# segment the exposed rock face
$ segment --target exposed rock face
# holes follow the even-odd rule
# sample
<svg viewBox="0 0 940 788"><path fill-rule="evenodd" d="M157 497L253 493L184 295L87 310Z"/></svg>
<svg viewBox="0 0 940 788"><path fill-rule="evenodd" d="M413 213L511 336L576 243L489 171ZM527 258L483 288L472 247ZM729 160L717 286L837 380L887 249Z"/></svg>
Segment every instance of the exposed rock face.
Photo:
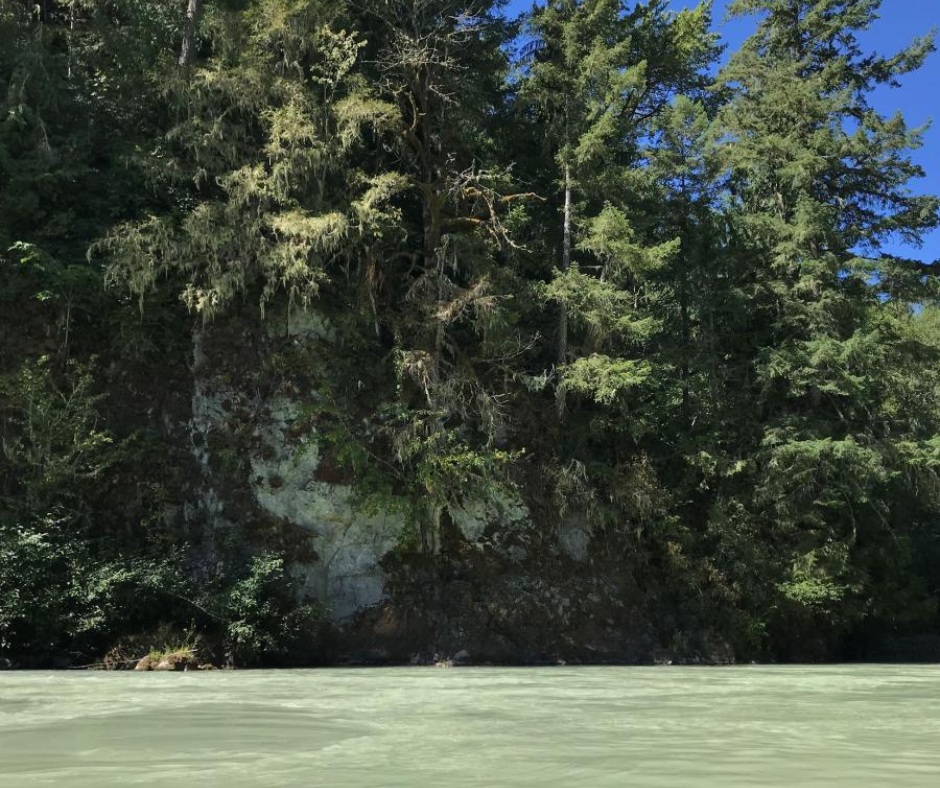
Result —
<svg viewBox="0 0 940 788"><path fill-rule="evenodd" d="M595 537L585 518L574 513L560 522L541 523L526 503L523 492L470 501L444 511L436 555L417 555L399 549L406 522L397 514L365 511L355 479L327 451L316 414L322 402L315 364L306 364L297 378L281 372L276 386L241 379L239 370L264 368L264 359L276 352L296 352L335 341L329 322L315 315L299 313L275 330L221 328L223 339L215 343L211 330L196 333L191 422L192 450L203 477L194 484L188 515L214 533L235 523L256 522L290 530L295 536L295 573L303 579L304 593L323 604L333 625L325 658L336 662L421 664L598 662L650 662L654 649L668 646L630 600L636 591L617 564L600 564L592 549Z"/></svg>
<svg viewBox="0 0 940 788"><path fill-rule="evenodd" d="M215 483L210 442L213 435L228 430L230 414L226 412L225 403L230 403L235 395L232 387L210 373L213 365L205 350L206 329L196 328L193 334L193 383L189 429L191 450L201 477L192 480L191 496L185 508L184 515L187 519L209 523L209 534L230 525L225 513L225 502L221 499ZM206 544L212 546L211 537ZM212 556L207 556L207 560L212 560Z"/></svg>
<svg viewBox="0 0 940 788"><path fill-rule="evenodd" d="M451 519L469 542L481 545L486 539L487 533L504 529L523 529L529 525L530 515L523 501L516 497L499 496L484 500L475 500L460 508L455 507L450 510Z"/></svg>
<svg viewBox="0 0 940 788"><path fill-rule="evenodd" d="M582 561L588 558L591 540L591 530L584 515L569 515L561 520L558 529L559 542L562 549L571 559Z"/></svg>
<svg viewBox="0 0 940 788"><path fill-rule="evenodd" d="M295 385L283 386L287 391L261 392L239 376L237 354L262 354L274 348L332 341L333 332L327 321L315 314L299 311L291 316L286 334L281 323L269 322L264 332L244 331L237 349L232 348L231 326L221 330L201 329L194 331L192 409L189 423L193 455L203 476L194 481L185 516L207 529L209 546L215 535L236 523L259 521L281 523L302 534L304 560L296 565L308 596L322 603L330 618L338 624L386 598L386 574L379 564L394 546L402 529L402 522L387 514L365 514L356 505L354 488L322 453L317 429L304 409L319 399L315 387L301 392ZM253 362L251 368L263 366Z"/></svg>
<svg viewBox="0 0 940 788"><path fill-rule="evenodd" d="M256 432L258 450L251 457L251 487L258 505L271 516L289 521L309 531L311 545L320 559L305 569L307 591L314 597L326 604L334 621L341 622L385 598L386 575L380 565L383 558L394 546L404 523L389 515L368 515L356 509L351 485L321 480L318 476L323 461L315 431L292 438L292 428L300 418L300 407L295 401L279 398L266 405L268 415Z"/></svg>

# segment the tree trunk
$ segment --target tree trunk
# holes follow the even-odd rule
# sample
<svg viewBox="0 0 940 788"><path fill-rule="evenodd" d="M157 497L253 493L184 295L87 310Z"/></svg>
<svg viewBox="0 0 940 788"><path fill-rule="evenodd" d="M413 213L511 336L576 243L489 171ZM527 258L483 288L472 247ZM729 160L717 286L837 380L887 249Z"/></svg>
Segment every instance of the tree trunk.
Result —
<svg viewBox="0 0 940 788"><path fill-rule="evenodd" d="M690 271L692 267L693 256L691 238L691 230L688 217L693 208L687 199L680 229L680 268L678 272L679 280L681 355L682 409L683 418L688 422L690 399L691 349L690 301L691 293ZM683 195L685 196L686 185L683 177Z"/></svg>
<svg viewBox="0 0 940 788"><path fill-rule="evenodd" d="M76 18L76 0L71 0L69 7L69 31L67 37L67 78L70 83L73 75L74 42L73 42Z"/></svg>
<svg viewBox="0 0 940 788"><path fill-rule="evenodd" d="M185 22L183 32L183 37L179 60L179 65L183 67L187 67L191 65L195 56L195 40L196 36L198 19L202 6L202 0L188 0Z"/></svg>
<svg viewBox="0 0 940 788"><path fill-rule="evenodd" d="M684 270L680 275L680 312L681 352L682 356L680 376L682 383L682 408L684 417L688 418L690 394L690 323L686 274Z"/></svg>
<svg viewBox="0 0 940 788"><path fill-rule="evenodd" d="M571 232L572 210L572 194L571 185L570 166L567 162L565 166L564 181L565 186L564 193L563 240L561 268L564 274L570 269L571 261ZM564 363L567 352L567 329L568 325L566 305L562 303L559 318L558 364Z"/></svg>
<svg viewBox="0 0 940 788"><path fill-rule="evenodd" d="M562 259L561 264L562 272L566 273L570 268L571 262L572 193L570 164L566 161L564 171L564 205ZM559 307L557 362L560 365L564 364L567 355L568 333L568 316L566 304L562 303ZM563 386L559 385L557 389L556 398L559 416L564 414L566 402L566 398Z"/></svg>

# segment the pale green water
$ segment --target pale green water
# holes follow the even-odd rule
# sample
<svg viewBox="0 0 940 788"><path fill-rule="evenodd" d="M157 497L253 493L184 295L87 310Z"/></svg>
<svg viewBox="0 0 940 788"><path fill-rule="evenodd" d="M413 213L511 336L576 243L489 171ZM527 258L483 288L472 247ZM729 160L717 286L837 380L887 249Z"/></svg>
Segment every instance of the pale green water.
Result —
<svg viewBox="0 0 940 788"><path fill-rule="evenodd" d="M145 785L274 788L301 786L442 788L515 786L607 788L725 788L732 786L891 788L940 786L940 667L846 667L427 669L225 672L193 674L0 673L0 787L7 788L53 785L68 788Z"/></svg>

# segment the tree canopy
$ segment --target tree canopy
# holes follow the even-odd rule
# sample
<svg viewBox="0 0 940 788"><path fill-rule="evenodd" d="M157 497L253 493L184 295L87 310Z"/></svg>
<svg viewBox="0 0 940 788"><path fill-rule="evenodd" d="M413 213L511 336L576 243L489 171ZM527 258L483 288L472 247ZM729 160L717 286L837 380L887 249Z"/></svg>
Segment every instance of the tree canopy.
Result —
<svg viewBox="0 0 940 788"><path fill-rule="evenodd" d="M0 412L0 598L0 653L95 653L148 623L199 621L244 662L280 653L314 625L280 553L241 531L223 546L185 518L187 439L168 431L170 400L191 385L192 337L222 330L234 343L307 312L328 320L331 350L290 346L296 373L312 385L294 389L369 507L394 507L407 523L399 551L426 566L448 563L453 511L496 496L520 497L546 541L572 516L588 524L597 575L614 577L628 603L668 615L676 632L693 619L723 634L741 657L818 658L849 654L889 635L938 631L940 517L940 266L885 252L892 239L914 246L940 223L940 199L911 191L923 131L874 109L870 95L920 67L935 47L930 34L890 56L865 51L858 36L878 18L881 0L735 0L729 13L753 18L753 34L723 62L708 3L676 12L666 0L548 0L514 21L496 0L0 0ZM287 386L276 361L245 353L243 373L260 399ZM172 612L167 595L195 600L183 614ZM214 555L221 570L206 573L199 556ZM66 589L53 604L46 588Z"/></svg>

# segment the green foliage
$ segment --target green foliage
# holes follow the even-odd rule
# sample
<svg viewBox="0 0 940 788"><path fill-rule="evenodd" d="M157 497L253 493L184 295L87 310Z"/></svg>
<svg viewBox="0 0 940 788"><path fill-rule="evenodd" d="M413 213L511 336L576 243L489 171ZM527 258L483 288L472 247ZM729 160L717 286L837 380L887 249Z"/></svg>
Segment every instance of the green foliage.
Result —
<svg viewBox="0 0 940 788"><path fill-rule="evenodd" d="M639 243L636 234L623 210L607 204L599 214L588 221L585 236L579 245L581 249L592 254L604 262L602 278L621 281L628 276L638 279L644 279L667 263L679 250L680 242L675 240L653 247L646 247Z"/></svg>
<svg viewBox="0 0 940 788"><path fill-rule="evenodd" d="M437 429L436 423L442 414L436 412L409 410L390 422L396 454L408 469L407 476L424 498L442 504L462 498L483 497L494 492L505 475L506 466L515 459L514 453L496 448L474 449L454 431Z"/></svg>
<svg viewBox="0 0 940 788"><path fill-rule="evenodd" d="M189 419L192 315L226 327L220 348L200 347L197 367L230 352L234 364L221 375L241 424L212 434L211 468L246 490L259 415L273 397L301 400L295 429L317 442L364 513L393 511L407 523L401 544L426 563L451 561L446 511L513 491L525 498L546 545L564 518L584 518L593 527L591 566L661 627L664 643L682 642L689 627L711 627L748 657L823 658L875 634L936 628L940 579L940 281L935 264L884 253L888 241L916 242L940 224L940 200L909 191L923 132L873 110L869 96L919 67L934 48L929 35L891 57L867 53L858 36L877 18L879 0L735 0L730 13L754 16L754 33L714 76L719 49L708 2L676 12L666 0L547 0L513 23L493 0L386 0L376 3L288 0L207 1L190 23L180 1L49 0L41 4L0 2L0 649L5 654L98 656L111 640L150 631L190 631L238 665L290 660L306 649L321 615L305 598L285 544L270 545L242 523L225 537L186 514L196 487L178 427ZM318 330L297 332L296 309L317 310Z"/></svg>
<svg viewBox="0 0 940 788"><path fill-rule="evenodd" d="M28 363L16 374L0 381L0 410L3 414L4 495L10 504L34 514L40 512L54 501L69 507L70 516L80 516L87 489L102 486L119 450L110 433L98 428L100 395L95 393L93 367L71 364L61 386L54 381L49 357L42 357L36 361Z"/></svg>
<svg viewBox="0 0 940 788"><path fill-rule="evenodd" d="M221 602L225 647L229 660L240 666L250 666L284 657L311 635L319 613L310 603L298 601L300 597L297 579L291 578L282 557L266 554L252 557L243 575L223 591Z"/></svg>
<svg viewBox="0 0 940 788"><path fill-rule="evenodd" d="M595 354L578 359L564 368L562 375L563 385L569 390L590 396L599 404L611 404L621 392L644 383L650 374L650 368L646 362L629 360L615 360L601 354Z"/></svg>
<svg viewBox="0 0 940 788"><path fill-rule="evenodd" d="M86 654L133 616L135 590L143 586L158 562L141 556L123 556L111 546L102 548L94 520L96 506L125 450L100 423L102 395L96 393L92 366L70 363L60 377L54 374L50 360L43 357L0 382L3 452L0 465L0 593L5 601L0 608L0 652L43 659L69 648Z"/></svg>
<svg viewBox="0 0 940 788"><path fill-rule="evenodd" d="M195 660L200 652L199 637L191 631L183 634L181 639L168 640L164 639L162 646L152 648L148 655L152 664L158 664L165 659L180 658L187 660Z"/></svg>
<svg viewBox="0 0 940 788"><path fill-rule="evenodd" d="M134 603L133 590L144 582L150 568L146 562L104 561L91 543L74 536L75 523L63 512L53 511L43 516L13 520L6 515L0 523L0 589L4 602L0 609L0 654L43 661L69 650L75 654L91 654L127 623Z"/></svg>
<svg viewBox="0 0 940 788"><path fill-rule="evenodd" d="M163 190L172 202L166 211L118 226L96 244L93 251L108 261L107 282L142 299L168 275L183 281L182 298L189 308L210 320L260 281L260 303L265 306L280 291L306 306L325 279L328 266L350 242L352 208L346 195L337 200L329 187L342 175L351 122L349 103L357 94L349 76L363 43L355 35L330 27L336 13L324 2L284 3L273 0L231 9L210 9L203 31L211 55L183 78L169 74L169 104L182 110L177 123L166 129L142 164L152 175L152 188ZM377 203L381 198L374 191L365 203ZM359 111L360 123L369 118ZM346 110L340 120L341 101Z"/></svg>

